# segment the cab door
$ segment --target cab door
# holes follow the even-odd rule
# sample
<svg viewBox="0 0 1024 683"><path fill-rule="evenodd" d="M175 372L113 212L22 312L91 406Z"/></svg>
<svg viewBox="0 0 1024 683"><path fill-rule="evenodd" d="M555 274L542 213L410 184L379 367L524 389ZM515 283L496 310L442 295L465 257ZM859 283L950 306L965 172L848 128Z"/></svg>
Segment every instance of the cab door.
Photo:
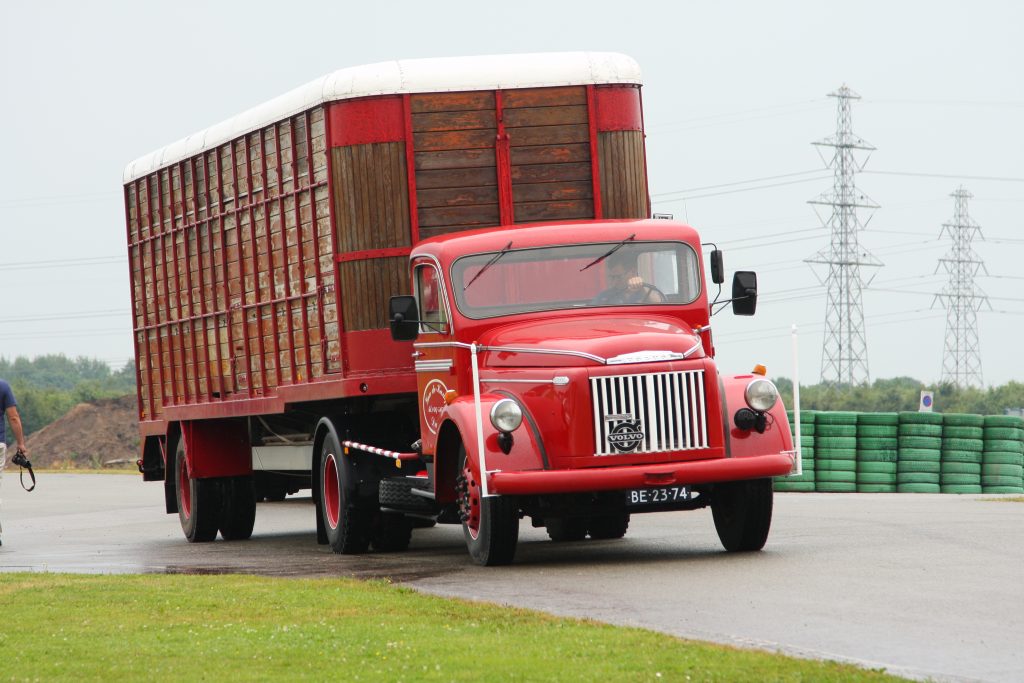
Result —
<svg viewBox="0 0 1024 683"><path fill-rule="evenodd" d="M449 345L453 340L450 309L439 268L435 262L423 258L413 264L413 280L420 323L418 339L414 346L414 362L420 400L419 415L423 454L435 453L438 432L442 413L446 404L445 396L448 391L456 388L455 359L455 348Z"/></svg>

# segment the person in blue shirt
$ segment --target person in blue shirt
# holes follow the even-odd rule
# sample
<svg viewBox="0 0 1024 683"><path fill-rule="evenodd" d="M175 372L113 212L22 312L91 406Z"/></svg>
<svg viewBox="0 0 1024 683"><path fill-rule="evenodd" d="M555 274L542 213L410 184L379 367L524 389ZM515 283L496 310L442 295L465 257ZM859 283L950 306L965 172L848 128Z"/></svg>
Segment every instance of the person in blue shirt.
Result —
<svg viewBox="0 0 1024 683"><path fill-rule="evenodd" d="M6 462L7 443L4 416L10 424L12 433L15 439L17 451L27 456L28 450L25 442L23 426L17 408L17 404L12 389L8 383L0 378L0 483L2 483L3 472ZM0 524L0 546L2 546L2 524Z"/></svg>

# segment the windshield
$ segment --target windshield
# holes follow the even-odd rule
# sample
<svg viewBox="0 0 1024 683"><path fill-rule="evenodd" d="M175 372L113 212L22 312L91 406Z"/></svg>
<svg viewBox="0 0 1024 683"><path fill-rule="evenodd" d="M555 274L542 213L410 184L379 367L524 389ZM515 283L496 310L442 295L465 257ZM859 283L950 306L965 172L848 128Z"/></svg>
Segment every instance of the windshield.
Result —
<svg viewBox="0 0 1024 683"><path fill-rule="evenodd" d="M497 251L461 257L452 266L452 280L457 307L465 316L475 319L538 311L632 305L690 304L700 293L699 269L695 252L689 245L677 242L637 242L628 238L622 242L600 243L524 249L506 248L500 259L495 261Z"/></svg>

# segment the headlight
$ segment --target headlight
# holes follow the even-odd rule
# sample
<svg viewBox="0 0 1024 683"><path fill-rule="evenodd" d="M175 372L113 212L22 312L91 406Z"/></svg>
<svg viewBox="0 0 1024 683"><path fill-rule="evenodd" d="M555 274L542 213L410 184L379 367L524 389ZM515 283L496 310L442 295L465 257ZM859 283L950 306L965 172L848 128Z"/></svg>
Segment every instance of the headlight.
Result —
<svg viewBox="0 0 1024 683"><path fill-rule="evenodd" d="M492 424L497 430L507 433L514 431L521 425L523 417L522 411L517 402L511 399L506 398L500 400L494 404L490 411L490 420Z"/></svg>
<svg viewBox="0 0 1024 683"><path fill-rule="evenodd" d="M775 405L778 399L778 390L772 382L766 379L754 379L747 386L745 390L745 400L749 407L757 411L762 412L769 410Z"/></svg>

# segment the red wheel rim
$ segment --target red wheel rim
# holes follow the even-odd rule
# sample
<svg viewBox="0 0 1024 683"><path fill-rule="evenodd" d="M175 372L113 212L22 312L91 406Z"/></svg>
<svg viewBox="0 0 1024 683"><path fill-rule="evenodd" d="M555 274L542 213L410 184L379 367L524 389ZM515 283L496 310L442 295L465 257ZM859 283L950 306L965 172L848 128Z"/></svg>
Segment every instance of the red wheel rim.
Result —
<svg viewBox="0 0 1024 683"><path fill-rule="evenodd" d="M179 473L180 507L185 518L187 519L191 517L191 496L190 479L187 462L184 452L177 455L180 462Z"/></svg>
<svg viewBox="0 0 1024 683"><path fill-rule="evenodd" d="M334 454L328 454L325 460L322 482L324 507L326 512L328 525L333 529L337 529L340 516L340 495L339 491L337 463Z"/></svg>
<svg viewBox="0 0 1024 683"><path fill-rule="evenodd" d="M473 539L478 538L480 527L480 488L476 478L467 461L462 473L463 481L460 499L460 510L464 525Z"/></svg>

